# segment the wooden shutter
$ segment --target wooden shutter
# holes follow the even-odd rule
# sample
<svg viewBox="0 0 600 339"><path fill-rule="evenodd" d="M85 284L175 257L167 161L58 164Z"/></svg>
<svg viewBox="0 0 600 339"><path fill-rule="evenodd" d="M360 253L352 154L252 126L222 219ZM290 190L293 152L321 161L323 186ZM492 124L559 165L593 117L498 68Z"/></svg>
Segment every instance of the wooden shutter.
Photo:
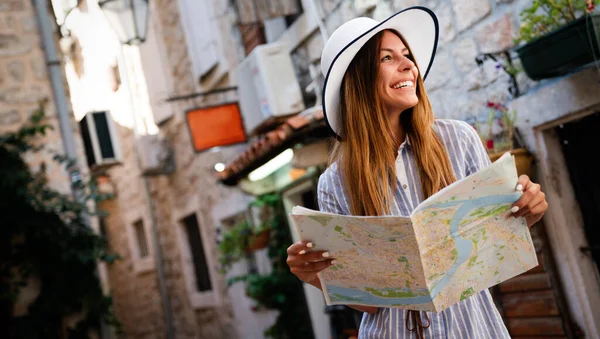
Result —
<svg viewBox="0 0 600 339"><path fill-rule="evenodd" d="M197 79L202 77L218 64L220 54L217 38L217 31L215 27L214 17L208 1L204 0L179 0L181 20L189 51L195 76Z"/></svg>

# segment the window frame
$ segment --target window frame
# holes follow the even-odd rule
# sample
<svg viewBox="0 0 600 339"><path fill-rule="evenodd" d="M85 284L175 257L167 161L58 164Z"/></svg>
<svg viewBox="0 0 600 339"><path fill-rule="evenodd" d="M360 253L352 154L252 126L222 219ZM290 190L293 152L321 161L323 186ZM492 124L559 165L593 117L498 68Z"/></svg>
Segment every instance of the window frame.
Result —
<svg viewBox="0 0 600 339"><path fill-rule="evenodd" d="M176 209L173 214L173 224L176 225L178 247L180 251L180 256L183 274L187 293L191 306L195 309L211 308L216 307L222 304L222 296L220 292L222 287L217 276L218 272L215 268L216 259L213 254L214 242L209 241L210 238L206 228L210 224L206 219L199 207L199 201L198 197L194 196L186 200L185 206ZM193 214L195 214L204 252L205 259L210 278L211 286L211 290L199 292L197 289L196 275L194 269L193 258L187 237L187 234L183 220Z"/></svg>
<svg viewBox="0 0 600 339"><path fill-rule="evenodd" d="M116 129L114 125L114 120L109 110L99 110L86 113L82 120L85 120L92 148L94 163L92 167L116 164L120 163L122 160L121 146ZM112 158L103 158L102 155L100 145L100 141L98 137L98 132L94 121L93 114L103 113L106 118L110 140L114 155ZM79 127L81 128L82 121L79 121Z"/></svg>
<svg viewBox="0 0 600 339"><path fill-rule="evenodd" d="M133 269L136 274L142 274L148 272L154 271L155 267L155 262L154 258L155 252L152 239L152 235L150 227L150 219L147 213L141 213L136 211L132 211L126 215L126 230ZM144 257L141 257L135 223L141 220L142 222L144 231L148 247L148 255Z"/></svg>

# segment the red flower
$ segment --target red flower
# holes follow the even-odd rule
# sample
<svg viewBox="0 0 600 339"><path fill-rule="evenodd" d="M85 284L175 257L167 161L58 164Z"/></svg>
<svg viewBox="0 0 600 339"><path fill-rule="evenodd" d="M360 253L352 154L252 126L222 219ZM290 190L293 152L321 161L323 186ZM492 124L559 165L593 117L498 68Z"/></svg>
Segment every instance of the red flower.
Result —
<svg viewBox="0 0 600 339"><path fill-rule="evenodd" d="M487 107L491 107L490 108L495 106L495 104L493 102L489 101L487 103Z"/></svg>
<svg viewBox="0 0 600 339"><path fill-rule="evenodd" d="M595 8L595 6L592 0L586 0L587 8L587 12L592 12Z"/></svg>
<svg viewBox="0 0 600 339"><path fill-rule="evenodd" d="M492 139L488 139L490 140L487 140L486 147L489 149L493 149L494 147L494 141Z"/></svg>

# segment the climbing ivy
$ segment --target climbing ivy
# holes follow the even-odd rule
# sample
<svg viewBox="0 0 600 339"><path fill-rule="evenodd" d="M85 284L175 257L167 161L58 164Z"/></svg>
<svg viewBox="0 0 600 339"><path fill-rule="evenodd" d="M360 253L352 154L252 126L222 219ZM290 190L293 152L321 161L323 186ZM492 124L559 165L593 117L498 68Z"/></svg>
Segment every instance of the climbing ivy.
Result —
<svg viewBox="0 0 600 339"><path fill-rule="evenodd" d="M44 112L41 106L28 123L18 131L0 136L0 338L42 339L67 338L71 339L88 338L90 331L98 330L102 321L119 328L119 323L111 311L111 299L103 294L96 271L98 261L112 262L119 257L107 252L104 238L94 233L87 224L86 214L92 215L86 204L76 201L69 195L63 194L49 187L43 164L35 174L22 159L27 152L40 152L43 147L35 147L34 142L37 137L44 134L52 127L45 123ZM25 315L13 314L15 302L31 277L39 281L39 293L28 307ZM100 200L107 197L98 193L94 180L76 183L76 187L86 194L84 200ZM64 328L64 319L69 316L80 317L74 328ZM72 166L74 162L58 154L54 159L63 165Z"/></svg>

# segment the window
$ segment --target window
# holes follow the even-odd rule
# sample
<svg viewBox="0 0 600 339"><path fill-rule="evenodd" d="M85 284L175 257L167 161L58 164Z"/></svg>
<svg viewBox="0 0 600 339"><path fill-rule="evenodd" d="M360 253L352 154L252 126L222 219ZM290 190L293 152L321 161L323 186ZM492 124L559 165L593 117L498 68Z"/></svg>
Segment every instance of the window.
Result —
<svg viewBox="0 0 600 339"><path fill-rule="evenodd" d="M140 258L144 258L148 256L149 254L149 249L145 231L143 222L140 218L140 220L136 221L133 225L136 237L138 247L138 251Z"/></svg>
<svg viewBox="0 0 600 339"><path fill-rule="evenodd" d="M173 221L177 226L177 238L184 278L189 300L193 308L198 309L214 307L221 303L220 286L221 282L215 268L214 243L212 234L209 230L210 224L205 223L206 214L199 212L198 207L200 205L198 196L193 195L188 197L182 206L177 206L173 214Z"/></svg>
<svg viewBox="0 0 600 339"><path fill-rule="evenodd" d="M115 128L111 117L108 112L90 112L80 122L80 127L86 155L87 163L90 168L118 163L121 159L121 155Z"/></svg>
<svg viewBox="0 0 600 339"><path fill-rule="evenodd" d="M196 289L200 292L212 290L209 271L205 256L202 240L195 212L182 220L184 226L190 251L193 259L194 275L196 283Z"/></svg>
<svg viewBox="0 0 600 339"><path fill-rule="evenodd" d="M148 218L143 215L138 211L129 211L125 217L127 221L127 236L131 255L130 256L135 273L141 274L142 273L154 270L155 267L153 255L153 249L150 240L150 231Z"/></svg>

